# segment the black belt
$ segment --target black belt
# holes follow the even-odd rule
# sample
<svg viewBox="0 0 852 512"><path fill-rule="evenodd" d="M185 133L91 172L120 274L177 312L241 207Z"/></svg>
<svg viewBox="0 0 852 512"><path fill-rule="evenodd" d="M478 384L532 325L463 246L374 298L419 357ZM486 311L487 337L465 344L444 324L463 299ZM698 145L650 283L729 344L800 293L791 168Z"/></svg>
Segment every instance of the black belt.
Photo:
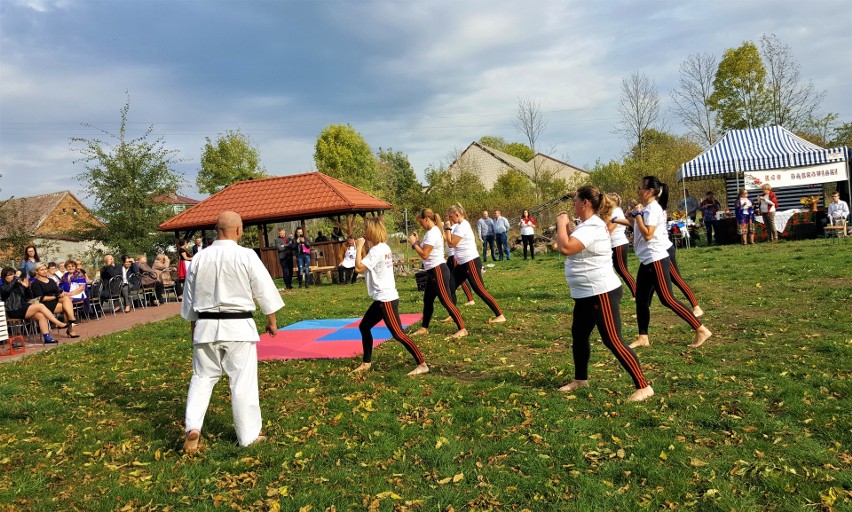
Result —
<svg viewBox="0 0 852 512"><path fill-rule="evenodd" d="M198 319L215 319L219 320L226 319L244 319L253 318L252 312L248 311L242 311L238 312L198 312Z"/></svg>

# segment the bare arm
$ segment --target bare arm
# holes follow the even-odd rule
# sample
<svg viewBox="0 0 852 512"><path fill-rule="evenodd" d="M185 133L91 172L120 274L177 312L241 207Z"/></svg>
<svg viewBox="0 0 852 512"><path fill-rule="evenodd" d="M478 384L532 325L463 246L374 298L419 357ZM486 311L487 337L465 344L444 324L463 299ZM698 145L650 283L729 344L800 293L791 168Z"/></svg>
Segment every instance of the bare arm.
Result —
<svg viewBox="0 0 852 512"><path fill-rule="evenodd" d="M586 247L578 240L570 235L573 231L567 212L563 211L556 217L556 240L557 248L562 255L572 255L580 252Z"/></svg>
<svg viewBox="0 0 852 512"><path fill-rule="evenodd" d="M362 263L363 255L364 257L363 251L365 240L364 238L357 238L356 243L355 270L359 273L364 273L368 268Z"/></svg>

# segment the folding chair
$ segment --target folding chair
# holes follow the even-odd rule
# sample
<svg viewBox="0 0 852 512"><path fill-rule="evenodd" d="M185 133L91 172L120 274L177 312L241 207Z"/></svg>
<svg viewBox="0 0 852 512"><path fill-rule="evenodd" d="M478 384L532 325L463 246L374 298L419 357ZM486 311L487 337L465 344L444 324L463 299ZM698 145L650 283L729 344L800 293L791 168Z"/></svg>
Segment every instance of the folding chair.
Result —
<svg viewBox="0 0 852 512"><path fill-rule="evenodd" d="M124 285L123 280L121 276L114 276L109 280L102 296L102 304L104 301L108 305L114 316L115 316L115 309L120 309L124 312L122 305L121 289Z"/></svg>
<svg viewBox="0 0 852 512"><path fill-rule="evenodd" d="M101 301L102 281L95 281L89 288L89 303L91 312L95 315L96 319L99 319L104 316L104 312Z"/></svg>
<svg viewBox="0 0 852 512"><path fill-rule="evenodd" d="M127 278L129 285L129 295L131 307L135 310L135 303L138 301L143 309L147 307L144 291L142 290L141 275L137 273L132 273L127 276Z"/></svg>
<svg viewBox="0 0 852 512"><path fill-rule="evenodd" d="M160 273L160 281L164 287L163 296L164 302L169 302L169 294L173 295L176 302L178 299L178 295L176 285L176 281L171 274L177 270L171 267L164 270Z"/></svg>

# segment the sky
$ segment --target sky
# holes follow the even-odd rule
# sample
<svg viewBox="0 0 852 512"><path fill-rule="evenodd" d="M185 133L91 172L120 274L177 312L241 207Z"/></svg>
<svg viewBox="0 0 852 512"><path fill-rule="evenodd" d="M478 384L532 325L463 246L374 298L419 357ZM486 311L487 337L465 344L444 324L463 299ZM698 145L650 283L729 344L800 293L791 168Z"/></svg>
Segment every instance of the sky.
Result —
<svg viewBox="0 0 852 512"><path fill-rule="evenodd" d="M538 102L547 124L536 149L579 167L621 158L629 145L616 131L621 80L636 71L646 74L657 86L669 132L687 133L669 111L669 92L677 86L679 65L692 54L709 53L720 59L725 50L773 33L790 48L803 76L825 94L821 113L837 113L842 121L852 121L852 11L846 1L732 0L707 1L437 0L1 0L0 17L0 199L69 190L89 205L85 184L75 178L84 169L71 137L104 138L118 131L121 110L129 98L128 137L136 138L152 127L151 141L158 138L183 161L173 166L186 180L180 194L201 199L194 184L205 140L238 129L251 138L269 175L287 175L314 170L314 144L324 126L350 123L376 151L390 148L407 154L421 182L429 165L448 164L450 156L486 134L513 142L526 142L512 124L520 98Z"/></svg>

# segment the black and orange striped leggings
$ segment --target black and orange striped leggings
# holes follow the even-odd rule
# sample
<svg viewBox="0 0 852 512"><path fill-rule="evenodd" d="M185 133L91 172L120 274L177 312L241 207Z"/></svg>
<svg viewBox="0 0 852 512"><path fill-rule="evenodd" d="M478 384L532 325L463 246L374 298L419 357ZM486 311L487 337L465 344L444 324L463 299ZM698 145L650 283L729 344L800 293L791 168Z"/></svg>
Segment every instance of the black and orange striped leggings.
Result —
<svg viewBox="0 0 852 512"><path fill-rule="evenodd" d="M398 311L399 299L387 302L374 301L365 313L360 323L359 328L362 337L363 357L363 362L368 363L372 361L373 338L370 329L383 320L393 337L402 344L414 358L418 366L425 361L419 349L412 339L403 331Z"/></svg>
<svg viewBox="0 0 852 512"><path fill-rule="evenodd" d="M648 386L641 369L638 359L632 349L623 341L621 333L621 321L619 304L622 296L622 287L620 286L614 290L595 296L576 299L573 312L572 333L572 350L575 368L575 380L588 380L588 366L591 352L589 339L593 329L597 327L604 344L615 356L619 362L632 378L636 389L641 389Z"/></svg>
<svg viewBox="0 0 852 512"><path fill-rule="evenodd" d="M486 290L483 282L481 273L482 265L481 259L478 257L463 264L457 264L453 270L452 275L455 288L457 288L466 281L469 283L472 289L488 306L492 311L496 318L503 314L495 300Z"/></svg>
<svg viewBox="0 0 852 512"><path fill-rule="evenodd" d="M636 295L636 283L629 271L627 266L628 250L629 244L625 244L612 248L612 257L614 269L617 273L627 285L634 299Z"/></svg>
<svg viewBox="0 0 852 512"><path fill-rule="evenodd" d="M428 328L434 311L434 303L436 296L448 312L453 320L456 324L459 330L464 329L464 324L460 312L455 303L455 290L452 284L452 278L451 273L446 264L442 264L427 270L428 277L424 297L422 325L423 328Z"/></svg>
<svg viewBox="0 0 852 512"><path fill-rule="evenodd" d="M468 302L473 301L473 296L470 287L467 282L463 282L461 285L463 292L464 292ZM448 256L446 263L447 268L452 272L455 265L455 260L454 256Z"/></svg>
<svg viewBox="0 0 852 512"><path fill-rule="evenodd" d="M647 335L650 321L650 305L655 291L662 304L671 310L696 330L700 327L701 323L685 305L675 299L672 292L671 269L671 260L667 257L649 264L641 264L638 271L636 281L637 285L636 300L636 309L639 335Z"/></svg>
<svg viewBox="0 0 852 512"><path fill-rule="evenodd" d="M676 258L676 249L674 243L668 250L669 258L671 262L671 277L672 283L680 289L689 301L691 306L694 308L699 304L692 290L681 276L679 270Z"/></svg>

